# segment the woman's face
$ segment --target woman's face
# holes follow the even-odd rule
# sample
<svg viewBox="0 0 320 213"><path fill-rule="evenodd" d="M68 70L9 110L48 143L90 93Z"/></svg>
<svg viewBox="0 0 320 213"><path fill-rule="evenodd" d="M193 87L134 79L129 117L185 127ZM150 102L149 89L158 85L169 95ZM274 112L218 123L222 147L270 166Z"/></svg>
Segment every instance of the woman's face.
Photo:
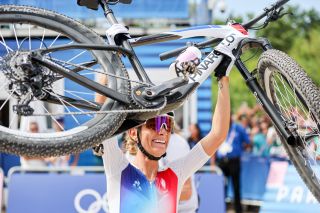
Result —
<svg viewBox="0 0 320 213"><path fill-rule="evenodd" d="M171 133L170 131L165 130L165 128L161 128L159 132L159 133L152 129L148 128L144 125L141 128L141 143L145 150L152 155L158 157L162 156L165 153L168 146L169 140Z"/></svg>

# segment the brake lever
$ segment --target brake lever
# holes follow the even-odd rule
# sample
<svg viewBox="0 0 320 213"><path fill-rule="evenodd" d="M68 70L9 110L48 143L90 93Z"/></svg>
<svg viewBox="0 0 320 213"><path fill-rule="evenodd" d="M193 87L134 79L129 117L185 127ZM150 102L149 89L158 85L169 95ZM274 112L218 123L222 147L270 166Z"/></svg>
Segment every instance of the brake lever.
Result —
<svg viewBox="0 0 320 213"><path fill-rule="evenodd" d="M289 15L288 14L292 15L293 14L289 12L285 12L281 14L281 13L284 9L285 8L281 7L277 10L276 9L274 10L269 12L266 18L266 19L262 25L257 27L252 27L248 29L257 30L259 30L264 28L267 27L270 22L272 22L276 21L281 18L285 15Z"/></svg>
<svg viewBox="0 0 320 213"><path fill-rule="evenodd" d="M270 22L277 21L277 20L282 18L283 16L288 15L292 15L294 14L290 12L286 12L280 13L285 9L282 7L280 8L278 8L280 9L273 12L272 13L269 20Z"/></svg>

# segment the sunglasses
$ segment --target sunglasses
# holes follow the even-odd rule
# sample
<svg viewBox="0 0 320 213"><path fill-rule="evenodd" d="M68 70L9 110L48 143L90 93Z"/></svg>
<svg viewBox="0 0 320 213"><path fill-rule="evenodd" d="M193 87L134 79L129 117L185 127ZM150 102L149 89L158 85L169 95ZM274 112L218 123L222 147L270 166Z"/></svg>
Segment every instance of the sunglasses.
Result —
<svg viewBox="0 0 320 213"><path fill-rule="evenodd" d="M166 115L163 115L159 116L154 117L156 118L148 119L145 123L146 127L155 131L158 133L160 132L161 128L164 128L168 132L172 132L173 130L174 125L174 121L173 117Z"/></svg>

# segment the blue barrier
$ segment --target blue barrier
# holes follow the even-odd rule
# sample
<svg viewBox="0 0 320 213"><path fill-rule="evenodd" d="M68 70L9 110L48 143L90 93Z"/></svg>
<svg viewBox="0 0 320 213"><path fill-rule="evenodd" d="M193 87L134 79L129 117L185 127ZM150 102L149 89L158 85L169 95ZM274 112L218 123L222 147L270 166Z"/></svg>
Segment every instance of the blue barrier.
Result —
<svg viewBox="0 0 320 213"><path fill-rule="evenodd" d="M6 176L10 168L14 167L15 166L20 166L20 157L18 156L4 153L0 153L0 166L2 169L5 176Z"/></svg>
<svg viewBox="0 0 320 213"><path fill-rule="evenodd" d="M96 205L94 208L99 208L99 211L94 211L98 213L107 212L102 210L107 207L106 201L102 201L106 187L106 182L104 174L95 174L77 175L48 173L20 173L15 173L10 176L10 181L8 185L8 198L7 213L23 213L27 212L38 213L77 212L81 212L81 209L86 210Z"/></svg>
<svg viewBox="0 0 320 213"><path fill-rule="evenodd" d="M251 155L252 154L244 154L241 159L241 188L242 200L252 200L259 201L263 200L263 196L265 192L265 187L267 180L269 171L270 163L270 159ZM228 184L228 190L227 197L233 198L233 191L232 184Z"/></svg>
<svg viewBox="0 0 320 213"><path fill-rule="evenodd" d="M294 166L286 164L287 162L276 162L272 163L265 194L263 204L260 210L260 213L266 213L273 212L282 213L288 212L293 213L308 212L319 212L320 208L319 204L312 194L307 188L301 179Z"/></svg>
<svg viewBox="0 0 320 213"><path fill-rule="evenodd" d="M87 212L91 208L90 212L95 212L99 213L108 212L108 207L106 197L106 181L104 173L87 173L84 175L73 175L66 173L49 173L39 170L38 173L14 173L10 175L8 187L8 198L7 213L21 213L30 212L35 213L78 212ZM200 201L199 213L204 213L211 212L214 208L216 213L225 213L223 186L223 177L210 173L197 173L195 178L199 193Z"/></svg>
<svg viewBox="0 0 320 213"><path fill-rule="evenodd" d="M223 176L215 174L209 173L196 173L195 176L195 181L198 193L199 193L199 206L198 213L203 213L212 212L213 208L215 213L223 213L227 210L225 210L224 191L224 180Z"/></svg>

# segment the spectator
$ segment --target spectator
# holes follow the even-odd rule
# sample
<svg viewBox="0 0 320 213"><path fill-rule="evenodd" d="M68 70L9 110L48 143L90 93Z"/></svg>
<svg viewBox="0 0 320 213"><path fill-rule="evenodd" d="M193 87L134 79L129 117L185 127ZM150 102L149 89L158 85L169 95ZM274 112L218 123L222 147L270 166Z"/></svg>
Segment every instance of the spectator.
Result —
<svg viewBox="0 0 320 213"><path fill-rule="evenodd" d="M188 139L188 143L191 150L202 138L201 131L201 130L198 124L191 124L189 127L189 129L190 135Z"/></svg>
<svg viewBox="0 0 320 213"><path fill-rule="evenodd" d="M22 156L20 159L21 165L22 168L27 169L39 167L45 167L46 165L46 163L44 159L39 157L35 158L26 156ZM32 133L39 133L39 126L37 122L35 121L33 121L29 123L29 132Z"/></svg>
<svg viewBox="0 0 320 213"><path fill-rule="evenodd" d="M252 136L253 150L253 154L257 156L266 157L270 156L269 155L270 147L268 143L267 142L267 138L266 140L268 129L268 123L264 121L260 123L259 123L257 127L252 131L256 131L251 133L254 135Z"/></svg>
<svg viewBox="0 0 320 213"><path fill-rule="evenodd" d="M271 157L275 157L283 159L287 159L288 158L287 154L284 149L283 147L280 139L279 136L278 136L274 126L271 126L268 130L266 138L267 142L270 147L270 155Z"/></svg>
<svg viewBox="0 0 320 213"><path fill-rule="evenodd" d="M233 186L234 198L234 205L236 213L242 213L241 198L241 187L240 183L241 183L240 179L241 169L241 156L243 151L250 143L249 135L247 134L245 129L241 125L234 122L230 118L230 127L228 135L226 140L220 147L216 155L216 161L217 165L221 168L227 180L225 189L227 189L227 184L229 183L228 179L231 178Z"/></svg>
<svg viewBox="0 0 320 213"><path fill-rule="evenodd" d="M247 134L250 134L251 128L249 116L246 114L241 114L238 119L240 124L241 124L244 129L246 130Z"/></svg>

